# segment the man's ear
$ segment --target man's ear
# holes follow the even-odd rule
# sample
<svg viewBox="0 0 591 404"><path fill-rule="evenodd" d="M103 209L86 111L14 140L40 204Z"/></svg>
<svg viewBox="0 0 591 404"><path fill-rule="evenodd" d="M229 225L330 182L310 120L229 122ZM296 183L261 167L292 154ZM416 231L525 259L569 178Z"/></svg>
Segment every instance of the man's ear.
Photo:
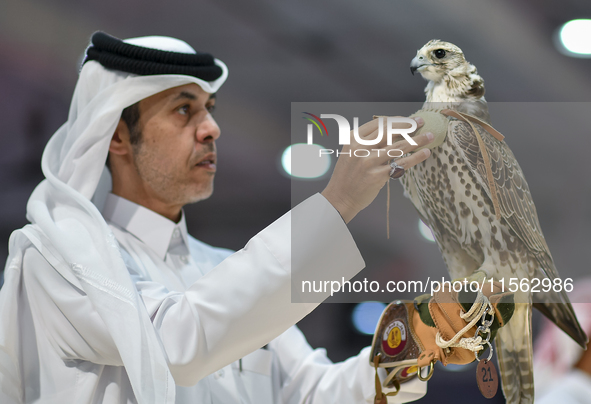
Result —
<svg viewBox="0 0 591 404"><path fill-rule="evenodd" d="M130 139L129 132L127 125L121 118L112 137L110 144L109 152L118 155L124 155L130 153L130 147L131 147L129 139Z"/></svg>

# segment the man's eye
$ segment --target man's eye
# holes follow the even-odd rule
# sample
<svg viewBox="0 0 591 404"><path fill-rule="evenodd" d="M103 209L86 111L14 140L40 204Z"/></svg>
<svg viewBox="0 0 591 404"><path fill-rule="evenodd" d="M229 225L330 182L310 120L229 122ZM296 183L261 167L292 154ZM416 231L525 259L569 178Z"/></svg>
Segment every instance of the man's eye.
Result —
<svg viewBox="0 0 591 404"><path fill-rule="evenodd" d="M210 105L206 107L209 113L213 113L215 110L215 104L211 105Z"/></svg>
<svg viewBox="0 0 591 404"><path fill-rule="evenodd" d="M185 105L178 108L179 113L181 113L183 115L187 115L189 113L190 107L189 105Z"/></svg>

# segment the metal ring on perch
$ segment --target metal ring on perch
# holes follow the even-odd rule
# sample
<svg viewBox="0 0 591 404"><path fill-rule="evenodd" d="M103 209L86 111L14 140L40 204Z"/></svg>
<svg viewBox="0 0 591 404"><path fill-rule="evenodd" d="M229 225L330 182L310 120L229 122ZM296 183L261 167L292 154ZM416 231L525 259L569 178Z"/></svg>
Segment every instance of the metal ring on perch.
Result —
<svg viewBox="0 0 591 404"><path fill-rule="evenodd" d="M422 369L421 367L418 367L417 374L418 378L422 381L427 381L432 377L434 370L434 362L432 361L429 366L430 366L429 372L427 376L424 378L423 378L421 373Z"/></svg>
<svg viewBox="0 0 591 404"><path fill-rule="evenodd" d="M491 343L488 341L482 341L484 342L488 345L490 349L488 359L487 357L487 361L490 361L493 355L493 351ZM474 354L477 361L480 362L480 358L478 356L478 352L480 351L475 351Z"/></svg>

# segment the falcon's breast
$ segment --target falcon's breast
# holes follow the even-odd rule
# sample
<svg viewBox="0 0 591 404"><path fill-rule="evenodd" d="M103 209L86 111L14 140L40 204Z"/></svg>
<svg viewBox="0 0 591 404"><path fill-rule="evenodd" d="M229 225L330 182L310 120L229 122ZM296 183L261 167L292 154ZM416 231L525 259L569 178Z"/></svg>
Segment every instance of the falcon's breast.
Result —
<svg viewBox="0 0 591 404"><path fill-rule="evenodd" d="M425 161L409 170L401 179L406 192L419 212L422 221L431 228L452 278L469 276L487 260L498 268L506 268L510 273L525 265L531 277L537 265L531 263L526 246L504 219L497 219L489 192L489 188L479 175L474 173L474 168L465 155L473 153L476 157L479 153L477 141L463 143L464 150L458 147L458 142L467 137L474 137L470 127L465 123L452 120L449 125L447 135L441 145L432 149L432 155ZM477 126L481 137L496 141L488 133Z"/></svg>

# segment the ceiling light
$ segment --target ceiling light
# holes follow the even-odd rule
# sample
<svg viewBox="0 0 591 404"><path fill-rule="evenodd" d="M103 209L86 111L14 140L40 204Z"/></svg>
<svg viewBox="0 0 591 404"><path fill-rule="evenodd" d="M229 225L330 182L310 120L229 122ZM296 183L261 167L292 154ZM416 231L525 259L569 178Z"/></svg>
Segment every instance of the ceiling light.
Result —
<svg viewBox="0 0 591 404"><path fill-rule="evenodd" d="M427 240L431 242L435 242L431 229L426 225L419 219L418 224L420 234Z"/></svg>
<svg viewBox="0 0 591 404"><path fill-rule="evenodd" d="M352 317L352 321L355 328L360 333L368 335L373 335L380 317L386 306L383 302L367 301L357 304L353 310Z"/></svg>
<svg viewBox="0 0 591 404"><path fill-rule="evenodd" d="M288 175L297 178L304 178L309 179L321 177L328 172L331 164L331 157L327 154L321 154L322 146L315 144L311 144L297 143L286 148L282 155L281 162L283 168Z"/></svg>
<svg viewBox="0 0 591 404"><path fill-rule="evenodd" d="M591 19L576 19L565 23L558 31L558 41L556 41L559 49L562 53L572 57L591 58Z"/></svg>

